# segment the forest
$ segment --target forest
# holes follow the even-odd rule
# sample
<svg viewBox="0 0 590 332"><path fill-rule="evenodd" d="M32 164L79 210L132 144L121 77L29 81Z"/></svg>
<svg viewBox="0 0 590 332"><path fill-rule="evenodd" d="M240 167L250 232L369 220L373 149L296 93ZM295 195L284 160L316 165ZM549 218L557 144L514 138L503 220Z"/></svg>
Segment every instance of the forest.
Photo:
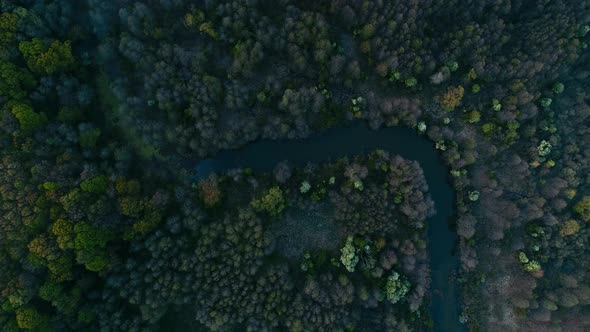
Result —
<svg viewBox="0 0 590 332"><path fill-rule="evenodd" d="M454 190L452 227L459 265L452 281L459 285L460 322L470 331L590 331L590 183L590 0L229 0L119 0L0 0L0 331L442 331L430 309L434 296L428 229L438 210L423 170L430 167L382 149L299 167L285 160L263 173L246 166L195 177L197 162L262 140L295 141L360 122L374 129L405 127L430 140L448 171L448 181Z"/></svg>

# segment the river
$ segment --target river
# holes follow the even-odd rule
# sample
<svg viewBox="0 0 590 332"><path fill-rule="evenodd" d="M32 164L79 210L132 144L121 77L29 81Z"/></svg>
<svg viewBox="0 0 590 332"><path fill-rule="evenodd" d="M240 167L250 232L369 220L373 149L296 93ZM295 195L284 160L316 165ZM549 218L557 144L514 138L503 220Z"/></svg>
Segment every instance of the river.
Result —
<svg viewBox="0 0 590 332"><path fill-rule="evenodd" d="M219 172L234 168L250 168L258 172L270 172L279 161L288 160L293 166L302 167L309 162L322 163L342 157L363 154L379 149L400 155L406 159L418 161L423 169L437 213L428 220L428 239L431 269L431 313L434 324L434 331L441 332L467 331L467 327L459 321L460 306L459 287L454 277L459 265L459 259L456 252L457 236L451 226L455 209L455 195L452 187L449 183L449 170L436 150L433 142L409 128L397 127L381 128L374 131L362 122L355 125L331 129L304 139L290 140L259 140L238 149L221 151L212 159L206 159L199 162L196 167L196 176L201 179L214 171Z"/></svg>

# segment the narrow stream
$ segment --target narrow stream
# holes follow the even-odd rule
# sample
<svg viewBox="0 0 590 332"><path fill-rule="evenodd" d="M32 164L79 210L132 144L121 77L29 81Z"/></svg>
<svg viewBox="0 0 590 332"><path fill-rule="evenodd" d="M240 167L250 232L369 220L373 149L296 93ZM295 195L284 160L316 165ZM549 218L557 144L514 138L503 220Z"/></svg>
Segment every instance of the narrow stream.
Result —
<svg viewBox="0 0 590 332"><path fill-rule="evenodd" d="M456 233L448 226L454 214L455 200L455 193L448 181L449 171L431 141L408 128L395 127L372 130L363 122L355 125L327 130L323 133L299 140L263 140L251 143L239 149L219 152L214 158L200 161L196 167L196 177L201 178L214 171L219 172L234 168L249 168L259 172L270 172L279 161L287 160L293 165L299 167L305 166L308 162L323 163L343 157L367 153L379 149L400 155L406 159L418 161L423 169L437 213L428 221L428 234L432 282L431 287L431 312L434 323L434 331L449 332L468 330L459 320L460 306L457 282L453 279L460 262L455 252L457 241Z"/></svg>

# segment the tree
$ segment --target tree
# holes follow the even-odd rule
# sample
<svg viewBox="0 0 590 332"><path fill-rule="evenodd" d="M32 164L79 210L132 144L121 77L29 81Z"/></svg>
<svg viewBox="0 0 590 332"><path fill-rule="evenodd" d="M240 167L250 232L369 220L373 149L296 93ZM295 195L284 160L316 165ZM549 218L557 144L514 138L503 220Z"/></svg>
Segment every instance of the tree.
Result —
<svg viewBox="0 0 590 332"><path fill-rule="evenodd" d="M112 237L110 233L100 229L85 222L81 222L74 226L75 237L74 242L74 246L78 263L85 265L88 270L97 272L102 270L108 266L110 260L106 251L106 247L107 243Z"/></svg>
<svg viewBox="0 0 590 332"><path fill-rule="evenodd" d="M355 271L355 267L359 260L359 258L356 253L357 253L357 248L354 246L353 237L349 236L344 246L341 250L341 256L340 261L350 273Z"/></svg>
<svg viewBox="0 0 590 332"><path fill-rule="evenodd" d="M0 14L0 46L8 48L7 47L16 39L16 35L18 31L18 23L19 19L17 14L13 13L5 12Z"/></svg>
<svg viewBox="0 0 590 332"><path fill-rule="evenodd" d="M47 318L40 313L35 308L31 307L23 307L16 310L16 315L17 323L19 328L27 330L42 331L50 331L50 330Z"/></svg>
<svg viewBox="0 0 590 332"><path fill-rule="evenodd" d="M46 117L42 114L36 113L30 105L19 103L12 106L11 110L12 114L16 117L19 122L21 129L25 132L30 132L37 128L41 126L47 121Z"/></svg>
<svg viewBox="0 0 590 332"><path fill-rule="evenodd" d="M198 186L199 190L199 195L203 201L206 207L210 208L216 206L221 201L222 197L222 193L220 189L219 190L219 185L216 177L212 176L204 180L200 181Z"/></svg>
<svg viewBox="0 0 590 332"><path fill-rule="evenodd" d="M265 194L259 199L251 201L251 206L256 210L260 211L264 211L268 213L272 216L277 216L281 214L285 207L285 201L282 190L278 186L274 186Z"/></svg>
<svg viewBox="0 0 590 332"><path fill-rule="evenodd" d="M570 236L575 234L580 230L580 226L576 220L570 219L569 219L561 226L560 233L561 236Z"/></svg>
<svg viewBox="0 0 590 332"><path fill-rule="evenodd" d="M99 137L100 137L101 131L99 128L83 128L85 129L80 129L80 146L84 148L91 148L95 147Z"/></svg>
<svg viewBox="0 0 590 332"><path fill-rule="evenodd" d="M80 183L80 188L84 191L97 194L101 194L105 192L108 186L108 179L106 176L100 175L102 176L96 176L84 181Z"/></svg>
<svg viewBox="0 0 590 332"><path fill-rule="evenodd" d="M447 91L443 96L438 97L438 100L444 110L449 111L453 111L456 107L460 105L464 95L464 89L461 85L457 87L450 87Z"/></svg>
<svg viewBox="0 0 590 332"><path fill-rule="evenodd" d="M27 91L35 85L35 80L28 70L22 69L11 63L0 60L0 96L9 99L7 100L19 101L23 100L27 95Z"/></svg>
<svg viewBox="0 0 590 332"><path fill-rule="evenodd" d="M411 284L403 277L398 273L394 271L387 279L385 287L385 293L387 300L394 304L400 301L409 292Z"/></svg>
<svg viewBox="0 0 590 332"><path fill-rule="evenodd" d="M590 196L584 196L580 201L575 204L573 210L581 216L584 221L590 221Z"/></svg>
<svg viewBox="0 0 590 332"><path fill-rule="evenodd" d="M53 41L48 47L42 39L38 38L34 38L29 41L21 41L19 44L19 49L23 56L29 68L34 72L40 74L51 74L72 67L74 63L74 58L72 54L71 45L69 41L63 42Z"/></svg>

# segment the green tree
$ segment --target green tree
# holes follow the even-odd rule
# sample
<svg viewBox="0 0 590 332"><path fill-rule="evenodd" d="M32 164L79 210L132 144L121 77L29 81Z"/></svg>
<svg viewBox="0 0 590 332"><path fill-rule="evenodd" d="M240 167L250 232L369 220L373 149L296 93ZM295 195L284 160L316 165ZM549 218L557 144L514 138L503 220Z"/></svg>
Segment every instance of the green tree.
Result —
<svg viewBox="0 0 590 332"><path fill-rule="evenodd" d="M53 224L51 228L52 229L52 233L56 236L56 240L60 249L65 250L74 248L74 236L75 238L74 226L73 224L63 219L57 219Z"/></svg>
<svg viewBox="0 0 590 332"><path fill-rule="evenodd" d="M100 175L102 176L96 176L82 182L81 181L80 188L84 191L89 192L97 194L101 194L105 192L108 186L108 178L105 176Z"/></svg>
<svg viewBox="0 0 590 332"><path fill-rule="evenodd" d="M285 207L285 200L283 196L282 190L277 186L273 187L265 194L259 199L255 200L251 202L251 206L256 210L260 211L264 211L268 213L272 216L276 216L282 213Z"/></svg>
<svg viewBox="0 0 590 332"><path fill-rule="evenodd" d="M18 121L22 130L26 132L30 132L46 123L47 119L43 114L36 113L30 105L19 103L12 106L11 111Z"/></svg>
<svg viewBox="0 0 590 332"><path fill-rule="evenodd" d="M349 236L344 246L341 250L341 256L340 261L350 273L355 271L355 267L359 260L357 253L357 249L354 245L353 237Z"/></svg>
<svg viewBox="0 0 590 332"><path fill-rule="evenodd" d="M22 69L11 63L2 61L0 59L0 96L9 100L18 101L23 100L27 95L28 90L29 90L35 86L35 79L26 69Z"/></svg>
<svg viewBox="0 0 590 332"><path fill-rule="evenodd" d="M0 48L4 48L16 40L16 36L18 29L18 20L19 22L18 16L14 13L5 12L5 13L0 14Z"/></svg>
<svg viewBox="0 0 590 332"><path fill-rule="evenodd" d="M97 227L91 225L85 222L81 222L74 226L75 237L74 242L74 246L76 253L76 259L80 264L84 264L88 270L96 272L100 271L107 267L110 262L106 250L107 242L113 238L110 233Z"/></svg>
<svg viewBox="0 0 590 332"><path fill-rule="evenodd" d="M581 200L576 203L573 208L574 211L579 214L584 221L590 221L590 196L584 196Z"/></svg>
<svg viewBox="0 0 590 332"><path fill-rule="evenodd" d="M69 41L62 42L58 41L54 41L48 46L39 38L35 38L30 41L21 41L18 47L28 66L33 72L40 74L51 74L72 67L74 63L74 58L72 54L71 45Z"/></svg>
<svg viewBox="0 0 590 332"><path fill-rule="evenodd" d="M51 331L48 323L48 319L34 308L32 307L24 307L16 310L16 315L17 323L19 328L27 330L44 331Z"/></svg>
<svg viewBox="0 0 590 332"><path fill-rule="evenodd" d="M394 304L400 301L409 292L411 284L403 277L398 273L394 271L388 278L385 287L385 292L387 300Z"/></svg>
<svg viewBox="0 0 590 332"><path fill-rule="evenodd" d="M86 148L91 148L95 147L99 137L100 137L101 131L99 128L89 128L91 129L87 129L80 132L80 143L81 147Z"/></svg>

